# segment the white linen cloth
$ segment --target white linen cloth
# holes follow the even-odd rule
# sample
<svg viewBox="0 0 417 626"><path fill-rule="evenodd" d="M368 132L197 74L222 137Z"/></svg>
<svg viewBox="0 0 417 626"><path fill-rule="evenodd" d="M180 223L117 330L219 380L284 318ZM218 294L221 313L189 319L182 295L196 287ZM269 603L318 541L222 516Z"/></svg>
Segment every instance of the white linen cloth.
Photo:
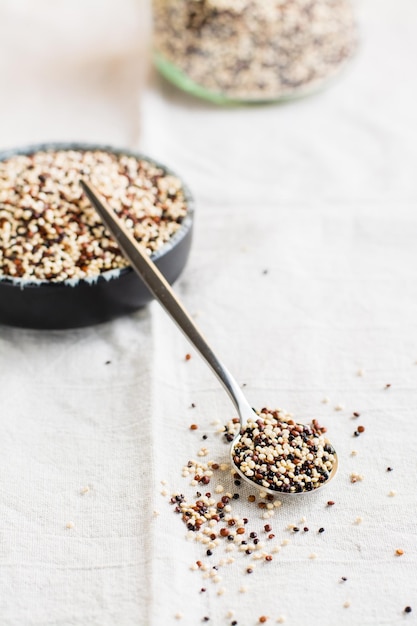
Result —
<svg viewBox="0 0 417 626"><path fill-rule="evenodd" d="M339 475L324 492L282 505L271 520L276 546L289 540L268 564L231 551L235 561L218 569L222 580L216 584L189 568L198 560L217 565L222 549L208 559L203 545L186 539L186 529L168 501L173 492L193 493L181 469L205 445L211 459L226 461L228 450L215 430L236 414L221 386L156 303L129 317L88 329L48 332L0 328L0 623L5 626L158 626L174 624L198 626L206 615L210 624L252 626L263 616L295 626L331 624L370 626L405 624L416 612L416 478L417 342L416 86L415 77L417 6L413 0L368 0L361 8L362 46L345 75L320 94L281 106L220 108L192 99L153 76L142 92L139 116L133 97L139 87L117 68L138 67L135 43L147 40L140 27L144 8L133 3L100 3L101 23L88 22L95 34L89 49L84 25L74 46L63 35L53 37L55 56L67 59L62 77L44 42L27 75L21 41L5 27L6 19L21 27L37 15L36 33L25 31L31 42L48 35L46 16L56 3L43 1L47 13L35 13L30 2L3 2L1 27L16 55L19 80L12 80L11 64L1 66L14 97L2 98L1 140L4 147L50 139L82 139L133 145L170 166L184 178L196 197L195 237L188 266L175 288L212 344L245 389L252 406L286 407L301 421L316 417L326 426L340 458ZM245 499L253 490L233 487L226 473L221 483L242 495L233 505L262 536L262 511ZM96 11L79 3L65 13L71 29ZM77 72L93 47L103 74ZM292 534L287 525L309 526L309 533ZM117 19L117 39L102 36ZM63 26L58 8L50 30ZM359 438L352 435L359 423L367 428ZM364 478L351 484L351 472ZM21 98L29 97L30 116ZM109 75L119 88L108 88ZM117 67L104 60L118 57Z"/></svg>

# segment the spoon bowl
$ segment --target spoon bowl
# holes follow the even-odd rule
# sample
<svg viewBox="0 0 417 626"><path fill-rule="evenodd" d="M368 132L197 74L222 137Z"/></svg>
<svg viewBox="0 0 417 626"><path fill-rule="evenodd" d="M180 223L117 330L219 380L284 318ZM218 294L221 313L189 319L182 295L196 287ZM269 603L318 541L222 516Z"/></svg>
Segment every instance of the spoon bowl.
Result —
<svg viewBox="0 0 417 626"><path fill-rule="evenodd" d="M142 247L133 237L124 224L107 204L103 202L92 187L82 179L80 183L85 193L134 269L150 291L174 321L215 374L227 392L237 411L240 422L240 430L233 439L230 450L232 465L242 479L252 486L273 495L297 495L316 492L329 482L335 475L337 468L337 456L332 446L326 441L332 451L327 454L334 456L334 461L330 471L320 475L326 475L326 479L313 488L299 491L280 491L258 483L255 472L252 473L256 480L251 480L252 466L245 472L236 462L236 452L238 444L245 441L245 429L256 421L257 415L249 404L236 380L214 353L188 313L173 291L171 287ZM283 433L291 442L298 437L305 443L309 433L313 439L324 431L313 421L311 427L295 424L291 419L284 423L295 433ZM256 437L260 442L273 428L273 422L266 420L267 424L263 430L258 423L259 428L253 431L254 436L253 447L258 454L273 455L268 446L264 446L264 451L259 452L255 449ZM319 454L314 460L314 452L320 453L320 448L311 447L305 460L307 466L311 465L311 461L320 459ZM286 447L281 460L289 461ZM314 468L307 467L305 472L308 476L307 470L314 474ZM248 467L243 458L242 467ZM258 438L257 430L263 432ZM285 478L291 477L289 472ZM303 450L303 446L297 442ZM316 444L312 441L312 447Z"/></svg>
<svg viewBox="0 0 417 626"><path fill-rule="evenodd" d="M290 496L303 496L307 494L313 494L319 492L331 482L335 476L338 470L338 457L336 453L334 455L333 465L328 477L325 481L315 488L310 490L304 490L288 492L286 491L275 489L261 485L252 480L245 475L240 468L234 461L234 450L235 444L242 438L239 432L231 444L230 451L230 459L231 465L235 473L239 475L240 478L253 487L257 488L266 494L281 498L286 498Z"/></svg>

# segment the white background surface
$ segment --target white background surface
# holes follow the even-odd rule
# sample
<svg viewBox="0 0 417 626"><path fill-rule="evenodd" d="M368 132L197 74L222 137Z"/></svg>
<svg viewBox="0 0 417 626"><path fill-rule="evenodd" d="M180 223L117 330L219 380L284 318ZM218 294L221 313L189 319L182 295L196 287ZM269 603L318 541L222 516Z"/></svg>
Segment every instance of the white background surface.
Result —
<svg viewBox="0 0 417 626"><path fill-rule="evenodd" d="M189 263L176 289L215 348L245 387L252 406L285 407L302 421L316 416L325 424L340 456L340 473L325 493L280 507L272 521L277 543L290 539L270 564L258 565L251 577L244 573L249 561L240 555L220 572L223 579L217 586L189 567L204 556L203 547L185 539L185 528L160 491L177 492L189 489L181 467L197 454L205 432L211 459L226 460L228 450L215 432L214 420L226 421L235 414L223 390L156 304L127 318L89 329L47 333L0 328L0 624L7 626L159 626L173 624L197 626L206 614L214 625L254 626L264 614L272 625L282 615L291 626L338 624L372 626L414 623L417 613L416 499L417 325L416 41L417 7L414 0L368 0L359 5L363 45L347 73L320 95L282 106L223 109L187 97L146 71L147 7L139 2L21 2L0 3L1 146L5 147L45 140L92 140L138 148L175 169L189 184L197 200L195 239ZM257 531L264 525L257 507L247 504L243 488L237 508ZM311 532L294 536L286 528L305 517ZM355 439L352 411L359 411L366 433ZM349 483L350 472L363 474L363 482ZM415 610L407 616L402 611L407 604Z"/></svg>

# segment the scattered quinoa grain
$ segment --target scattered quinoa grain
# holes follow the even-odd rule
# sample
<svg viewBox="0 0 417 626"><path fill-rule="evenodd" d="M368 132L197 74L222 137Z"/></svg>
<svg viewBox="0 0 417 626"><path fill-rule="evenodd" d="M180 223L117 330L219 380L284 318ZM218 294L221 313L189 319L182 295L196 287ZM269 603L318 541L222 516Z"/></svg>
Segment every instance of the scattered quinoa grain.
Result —
<svg viewBox="0 0 417 626"><path fill-rule="evenodd" d="M188 361L191 359L191 354L189 353L188 352L185 356L185 360Z"/></svg>
<svg viewBox="0 0 417 626"><path fill-rule="evenodd" d="M390 497L392 497L396 496L396 491L392 490L388 493L389 498Z"/></svg>
<svg viewBox="0 0 417 626"><path fill-rule="evenodd" d="M331 507L332 506L336 503L335 502L331 500L330 499L327 503L327 506Z"/></svg>
<svg viewBox="0 0 417 626"><path fill-rule="evenodd" d="M360 433L366 432L365 431L365 427L362 425L361 425L357 427L357 431Z"/></svg>
<svg viewBox="0 0 417 626"><path fill-rule="evenodd" d="M395 553L398 556L402 556L404 553L405 552L401 549L397 549Z"/></svg>
<svg viewBox="0 0 417 626"><path fill-rule="evenodd" d="M349 602L351 601L345 601L343 605L344 608L349 608L351 603Z"/></svg>
<svg viewBox="0 0 417 626"><path fill-rule="evenodd" d="M69 521L68 523L67 521L66 528L69 529L74 529L75 527L75 525L73 521Z"/></svg>
<svg viewBox="0 0 417 626"><path fill-rule="evenodd" d="M196 430L198 429L198 425L196 424L191 424L190 427L191 430Z"/></svg>
<svg viewBox="0 0 417 626"><path fill-rule="evenodd" d="M412 610L411 606L407 606L404 608L404 612L407 613L411 613L412 611Z"/></svg>
<svg viewBox="0 0 417 626"><path fill-rule="evenodd" d="M266 623L268 618L266 616L263 616L259 617L259 623Z"/></svg>
<svg viewBox="0 0 417 626"><path fill-rule="evenodd" d="M393 471L393 468L389 466L389 467L386 468L386 471L389 472Z"/></svg>

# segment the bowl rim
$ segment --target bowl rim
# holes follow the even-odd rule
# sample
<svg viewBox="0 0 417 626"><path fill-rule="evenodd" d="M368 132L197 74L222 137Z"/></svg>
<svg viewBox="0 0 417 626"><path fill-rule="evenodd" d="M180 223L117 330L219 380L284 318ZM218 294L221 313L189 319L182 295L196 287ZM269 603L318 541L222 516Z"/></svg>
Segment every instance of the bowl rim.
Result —
<svg viewBox="0 0 417 626"><path fill-rule="evenodd" d="M166 174L174 176L180 180L187 207L187 212L177 231L156 251L151 254L152 261L156 262L170 252L175 246L181 242L193 226L195 207L194 198L188 186L176 172L161 162L138 151L102 143L75 141L71 142L51 141L0 150L0 161L5 161L15 156L29 156L37 152L58 151L77 151L81 152L98 150L116 155L122 155L145 161L163 170ZM134 271L130 265L126 267L111 269L93 276L82 278L72 278L61 281L51 281L40 279L23 279L19 277L6 276L0 273L0 285L16 286L21 289L41 287L51 289L61 288L65 286L76 287L82 285L93 285L103 281L108 282L121 277Z"/></svg>

